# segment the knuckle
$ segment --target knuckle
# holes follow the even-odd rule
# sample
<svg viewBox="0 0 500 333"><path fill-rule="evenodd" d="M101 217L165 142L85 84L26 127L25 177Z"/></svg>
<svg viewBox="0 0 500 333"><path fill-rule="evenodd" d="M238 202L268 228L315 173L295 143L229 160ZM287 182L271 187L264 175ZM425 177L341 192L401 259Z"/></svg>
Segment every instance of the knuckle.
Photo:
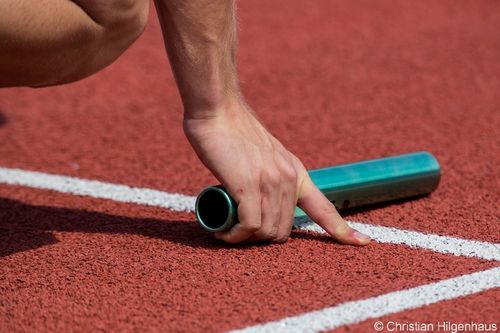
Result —
<svg viewBox="0 0 500 333"><path fill-rule="evenodd" d="M246 191L244 187L240 186L239 186L234 190L233 195L234 199L238 200L239 199L246 194L247 191Z"/></svg>
<svg viewBox="0 0 500 333"><path fill-rule="evenodd" d="M319 213L323 215L331 215L336 214L336 210L333 204L329 202L328 203L322 204L319 208Z"/></svg>
<svg viewBox="0 0 500 333"><path fill-rule="evenodd" d="M242 223L241 226L241 228L248 232L254 233L260 230L261 228L261 223L256 221L254 222L246 223Z"/></svg>
<svg viewBox="0 0 500 333"><path fill-rule="evenodd" d="M283 170L283 175L287 181L296 182L298 176L296 170L291 166L285 166Z"/></svg>
<svg viewBox="0 0 500 333"><path fill-rule="evenodd" d="M257 233L256 232L256 237L260 240L266 240L275 241L273 240L277 237L277 233L271 230L266 230L268 231L261 231Z"/></svg>
<svg viewBox="0 0 500 333"><path fill-rule="evenodd" d="M281 156L277 158L277 164L279 167L282 178L288 181L290 180L294 180L296 178L297 174L293 161L294 160L290 157L288 158Z"/></svg>
<svg viewBox="0 0 500 333"><path fill-rule="evenodd" d="M250 181L244 181L235 187L232 188L226 187L229 191L232 197L238 202L242 201L244 197L247 200L259 200L259 199L258 195L259 191L258 187L249 180Z"/></svg>
<svg viewBox="0 0 500 333"><path fill-rule="evenodd" d="M259 229L255 234L258 239L265 240L271 240L275 239L278 235L278 225L265 225Z"/></svg>
<svg viewBox="0 0 500 333"><path fill-rule="evenodd" d="M265 173L264 172L263 182L266 184L273 186L279 185L281 181L281 177L279 171L275 169L269 169L271 168L267 169Z"/></svg>
<svg viewBox="0 0 500 333"><path fill-rule="evenodd" d="M292 159L292 163L297 171L298 173L307 172L307 171L303 163L295 156L293 156Z"/></svg>

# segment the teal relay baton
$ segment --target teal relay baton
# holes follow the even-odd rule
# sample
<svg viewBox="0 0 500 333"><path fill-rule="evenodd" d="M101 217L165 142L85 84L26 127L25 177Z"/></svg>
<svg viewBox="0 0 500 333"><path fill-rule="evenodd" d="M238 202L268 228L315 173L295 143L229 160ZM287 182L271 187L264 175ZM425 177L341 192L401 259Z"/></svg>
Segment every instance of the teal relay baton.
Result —
<svg viewBox="0 0 500 333"><path fill-rule="evenodd" d="M339 209L349 208L413 197L429 194L437 188L441 175L439 163L431 153L425 152L418 152L334 166L307 171L313 182L328 199ZM206 187L197 197L195 209L197 219L203 228L211 232L221 231L230 229L238 221L237 212L237 204L221 185ZM294 216L301 216L305 215L298 207Z"/></svg>

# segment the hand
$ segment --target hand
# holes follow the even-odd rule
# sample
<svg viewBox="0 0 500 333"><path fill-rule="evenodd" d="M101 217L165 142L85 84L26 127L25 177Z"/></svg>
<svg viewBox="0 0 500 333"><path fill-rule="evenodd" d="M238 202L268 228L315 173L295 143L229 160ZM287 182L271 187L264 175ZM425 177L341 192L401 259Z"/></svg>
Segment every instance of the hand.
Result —
<svg viewBox="0 0 500 333"><path fill-rule="evenodd" d="M229 243L237 243L259 241L285 242L289 236L292 228L295 205L299 206L317 223L339 242L347 244L362 245L369 243L369 238L349 227L338 213L334 206L319 190L312 182L303 164L266 130L247 106L240 102L234 106L208 113L204 117L192 118L186 117L184 121L184 130L190 142L200 159L212 172L238 204L239 223L228 231L215 233L215 237Z"/></svg>

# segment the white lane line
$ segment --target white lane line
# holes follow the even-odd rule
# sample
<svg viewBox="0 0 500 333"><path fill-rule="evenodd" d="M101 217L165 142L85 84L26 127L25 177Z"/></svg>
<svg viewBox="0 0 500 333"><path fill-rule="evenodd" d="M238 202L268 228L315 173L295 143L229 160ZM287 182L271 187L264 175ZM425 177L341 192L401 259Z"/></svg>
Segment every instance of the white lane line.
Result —
<svg viewBox="0 0 500 333"><path fill-rule="evenodd" d="M17 169L5 168L0 167L0 183L23 186L40 189L53 190L59 192L87 196L95 198L112 200L122 202L162 207L178 211L194 211L195 197L172 193L146 188L131 187L126 185L109 183L92 180L88 180L71 177ZM355 222L350 222L354 227L367 234L377 241L383 243L402 244L412 247L426 249L458 256L464 256L492 260L500 260L500 244L496 244L417 232ZM306 218L302 217L296 219L296 227L317 232L324 232L321 228Z"/></svg>
<svg viewBox="0 0 500 333"><path fill-rule="evenodd" d="M364 320L423 306L444 300L467 295L500 286L500 267L459 277L363 300L351 302L285 319L244 329L239 332L316 332L349 324L353 324ZM102 199L161 207L179 211L194 211L195 197L130 186L24 170L0 167L0 183L22 186ZM349 222L356 228L382 243L402 244L449 254L495 260L500 260L500 245L456 238L422 233L355 222ZM304 218L299 218L295 221L298 228L319 232L324 232L318 226Z"/></svg>
<svg viewBox="0 0 500 333"><path fill-rule="evenodd" d="M349 221L348 222L350 226L368 235L373 239L380 243L403 244L415 248L427 249L437 252L459 256L471 257L489 260L500 261L500 244L491 243L472 240L467 240L448 236L444 236L394 228ZM326 233L323 229L306 217L301 217L296 219L295 226L297 229L311 231L319 233Z"/></svg>
<svg viewBox="0 0 500 333"><path fill-rule="evenodd" d="M70 194L88 196L101 199L107 199L115 201L163 207L177 211L193 211L195 204L195 197L166 192L145 188L131 187L126 185L109 183L92 180L88 180L71 177L17 169L5 168L0 167L0 183L4 183L8 184L55 191Z"/></svg>
<svg viewBox="0 0 500 333"><path fill-rule="evenodd" d="M288 333L309 333L335 329L341 326L355 324L367 320L436 303L441 301L448 300L469 295L490 289L500 287L500 266L486 270L404 290L392 292L362 300L348 302L319 310L275 321L238 330L231 331L231 333L277 333L281 332Z"/></svg>

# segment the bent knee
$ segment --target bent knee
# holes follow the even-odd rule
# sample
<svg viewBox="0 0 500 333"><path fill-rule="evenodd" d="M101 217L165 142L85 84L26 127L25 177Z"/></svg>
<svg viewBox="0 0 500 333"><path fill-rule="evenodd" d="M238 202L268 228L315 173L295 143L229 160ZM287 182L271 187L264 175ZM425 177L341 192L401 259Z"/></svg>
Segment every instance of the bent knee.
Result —
<svg viewBox="0 0 500 333"><path fill-rule="evenodd" d="M98 35L97 49L94 55L94 61L89 71L95 72L107 66L115 60L141 35L145 28L148 21L150 4L148 0L116 0L100 2L79 0L83 7L88 3L88 7L86 7L87 14L101 27L101 31Z"/></svg>
<svg viewBox="0 0 500 333"><path fill-rule="evenodd" d="M0 34L5 38L0 38L0 87L19 86L46 86L72 82L88 76L111 64L118 57L138 38L145 28L149 14L150 0L108 0L104 1L84 0L53 0L40 3L23 1L8 3L7 8L10 12L3 10L5 7L0 0Z"/></svg>
<svg viewBox="0 0 500 333"><path fill-rule="evenodd" d="M89 9L87 14L104 28L104 37L108 39L121 41L125 44L129 44L136 40L144 30L148 20L149 12L149 0L110 0L96 5L94 1L90 1Z"/></svg>
<svg viewBox="0 0 500 333"><path fill-rule="evenodd" d="M94 22L97 27L92 35L86 34L82 34L82 43L87 43L88 47L83 58L78 66L72 66L64 76L59 78L56 83L51 83L48 85L66 83L76 81L89 76L97 72L111 64L133 44L145 29L148 21L150 4L148 0L116 0L99 2L83 0L73 1L79 5Z"/></svg>

